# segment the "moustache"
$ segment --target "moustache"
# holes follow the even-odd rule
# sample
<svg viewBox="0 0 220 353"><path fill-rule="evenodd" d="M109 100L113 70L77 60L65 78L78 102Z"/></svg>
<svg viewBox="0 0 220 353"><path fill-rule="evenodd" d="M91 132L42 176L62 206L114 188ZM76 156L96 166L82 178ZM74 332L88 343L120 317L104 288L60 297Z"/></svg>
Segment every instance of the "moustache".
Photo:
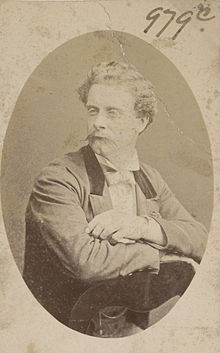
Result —
<svg viewBox="0 0 220 353"><path fill-rule="evenodd" d="M105 136L101 135L100 136L97 132L93 131L89 133L88 134L85 138L86 139L83 139L80 141L87 142L92 139L97 139L95 138L99 139L102 139L109 140L109 138Z"/></svg>

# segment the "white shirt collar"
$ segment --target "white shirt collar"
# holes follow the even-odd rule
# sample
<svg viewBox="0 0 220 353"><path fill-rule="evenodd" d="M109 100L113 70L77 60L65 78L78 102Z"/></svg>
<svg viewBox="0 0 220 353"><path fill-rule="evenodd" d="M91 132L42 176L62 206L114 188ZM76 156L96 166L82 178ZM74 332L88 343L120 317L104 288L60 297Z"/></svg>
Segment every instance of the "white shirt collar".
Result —
<svg viewBox="0 0 220 353"><path fill-rule="evenodd" d="M127 171L135 171L139 170L139 161L137 153L136 149L133 154L132 157L127 160L123 161L120 170ZM112 171L117 171L119 170L117 167L116 168L112 162L103 156L96 154L95 154L98 161L105 171L109 170L108 169L108 168L114 170Z"/></svg>

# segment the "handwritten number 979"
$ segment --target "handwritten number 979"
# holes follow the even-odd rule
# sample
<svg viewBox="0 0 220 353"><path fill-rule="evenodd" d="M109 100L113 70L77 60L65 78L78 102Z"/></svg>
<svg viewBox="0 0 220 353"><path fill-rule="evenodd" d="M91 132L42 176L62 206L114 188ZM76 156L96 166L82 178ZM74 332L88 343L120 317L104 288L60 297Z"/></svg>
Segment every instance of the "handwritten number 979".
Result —
<svg viewBox="0 0 220 353"><path fill-rule="evenodd" d="M147 20L151 21L144 31L144 33L147 33L161 15L161 10L166 15L170 15L170 17L166 23L162 28L156 35L156 37L160 37L160 36L174 19L177 13L173 10L168 9L164 10L163 7L157 7L148 13L146 20ZM181 25L179 29L177 31L172 37L174 41L183 29L191 20L193 15L193 11L186 11L176 18L176 23ZM215 16L209 17L208 16L211 10L210 7L205 7L201 4L198 8L198 12L196 16L197 19L201 21L207 21L211 20L216 17Z"/></svg>

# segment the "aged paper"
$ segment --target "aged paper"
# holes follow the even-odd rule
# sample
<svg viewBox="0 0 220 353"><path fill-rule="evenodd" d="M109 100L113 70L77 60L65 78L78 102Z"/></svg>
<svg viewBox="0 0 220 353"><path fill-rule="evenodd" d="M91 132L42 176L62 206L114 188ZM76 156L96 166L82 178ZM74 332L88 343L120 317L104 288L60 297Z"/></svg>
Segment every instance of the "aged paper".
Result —
<svg viewBox="0 0 220 353"><path fill-rule="evenodd" d="M1 216L0 325L0 344L2 353L103 352L146 352L150 349L156 352L218 352L220 348L219 256L220 252L219 231L219 135L218 108L220 92L219 81L219 1L154 1L139 0L83 1L1 1L0 7L1 105L1 145L3 150L2 177L2 201L5 224ZM160 105L161 117L166 116L166 120L156 133L152 128L152 139L149 143L148 159L150 163L161 170L173 185L175 192L188 207L201 218L210 231L207 249L193 282L175 307L159 322L141 333L125 338L103 339L90 337L71 330L57 321L41 307L28 289L21 277L24 249L24 223L23 219L26 196L30 191L34 175L53 158L60 154L77 148L83 135L84 124L76 121L84 115L74 98L70 103L70 94L81 82L84 67L88 68L98 60L105 60L109 57L127 61L131 60L141 68L148 67L146 71L157 84L161 99ZM214 170L214 210L212 214L212 165ZM146 158L145 139L140 144L141 155ZM184 110L192 107L190 117L185 120ZM62 103L59 111L54 112L59 96ZM170 171L183 181L178 184ZM163 134L163 129L170 129L170 134ZM36 99L36 88L42 105ZM75 65L73 78L71 59ZM57 81L61 86L57 90ZM158 140L155 146L153 138ZM6 200L10 200L10 208ZM166 81L171 85L166 87ZM38 112L39 120L36 124ZM51 96L49 101L46 95Z"/></svg>

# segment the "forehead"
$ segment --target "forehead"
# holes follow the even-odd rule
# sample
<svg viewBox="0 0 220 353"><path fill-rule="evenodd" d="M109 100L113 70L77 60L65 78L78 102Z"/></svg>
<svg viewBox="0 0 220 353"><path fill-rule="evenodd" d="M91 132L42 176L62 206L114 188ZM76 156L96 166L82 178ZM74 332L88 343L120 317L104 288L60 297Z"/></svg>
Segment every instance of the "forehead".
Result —
<svg viewBox="0 0 220 353"><path fill-rule="evenodd" d="M134 96L125 85L117 84L106 84L102 83L104 84L96 84L92 85L89 91L87 102L87 105L92 105L105 107L108 106L122 108L128 107L126 108L134 107L135 100Z"/></svg>

